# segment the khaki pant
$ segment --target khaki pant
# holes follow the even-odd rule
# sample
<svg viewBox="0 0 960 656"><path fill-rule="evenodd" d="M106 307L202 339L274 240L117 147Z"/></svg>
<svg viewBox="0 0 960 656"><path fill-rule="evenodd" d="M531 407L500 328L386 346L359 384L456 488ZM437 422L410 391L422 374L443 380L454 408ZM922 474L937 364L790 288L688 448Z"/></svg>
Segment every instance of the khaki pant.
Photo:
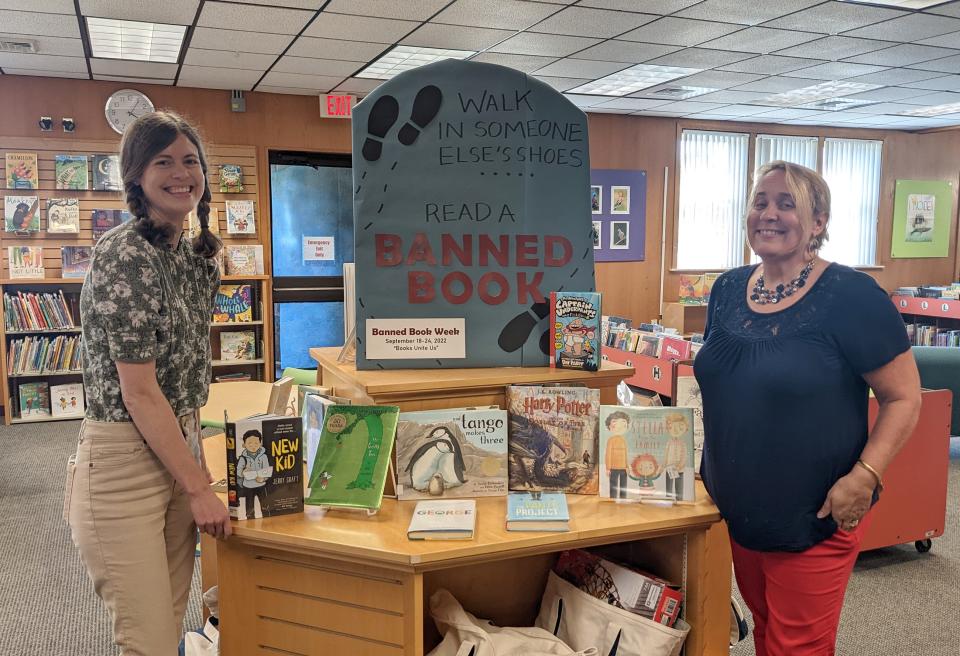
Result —
<svg viewBox="0 0 960 656"><path fill-rule="evenodd" d="M72 535L98 595L103 599L111 614L114 640L124 656L172 656L177 653L195 560L196 531L186 493L155 456L132 423L88 421L82 423L76 456L68 467L64 509L72 530Z"/></svg>

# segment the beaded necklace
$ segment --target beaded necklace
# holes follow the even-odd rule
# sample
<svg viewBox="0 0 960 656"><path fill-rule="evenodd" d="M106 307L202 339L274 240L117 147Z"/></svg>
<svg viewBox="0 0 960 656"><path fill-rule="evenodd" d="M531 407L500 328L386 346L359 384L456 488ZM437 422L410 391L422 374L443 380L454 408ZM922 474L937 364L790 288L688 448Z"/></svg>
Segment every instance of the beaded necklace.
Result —
<svg viewBox="0 0 960 656"><path fill-rule="evenodd" d="M805 265L797 277L784 284L780 284L773 290L766 289L763 274L758 277L751 294L750 299L759 305L776 304L797 292L800 288L804 287L809 276L815 264L815 259Z"/></svg>

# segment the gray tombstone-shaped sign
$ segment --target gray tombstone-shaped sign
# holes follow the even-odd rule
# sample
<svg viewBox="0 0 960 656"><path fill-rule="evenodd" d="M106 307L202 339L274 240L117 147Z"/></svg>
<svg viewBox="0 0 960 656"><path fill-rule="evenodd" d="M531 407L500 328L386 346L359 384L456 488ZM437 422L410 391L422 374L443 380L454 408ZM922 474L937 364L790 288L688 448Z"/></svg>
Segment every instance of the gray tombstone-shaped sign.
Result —
<svg viewBox="0 0 960 656"><path fill-rule="evenodd" d="M357 369L547 366L549 292L595 290L591 214L587 122L585 113L549 86L516 70L489 64L448 60L410 70L381 85L355 108L353 116L353 165L356 279Z"/></svg>

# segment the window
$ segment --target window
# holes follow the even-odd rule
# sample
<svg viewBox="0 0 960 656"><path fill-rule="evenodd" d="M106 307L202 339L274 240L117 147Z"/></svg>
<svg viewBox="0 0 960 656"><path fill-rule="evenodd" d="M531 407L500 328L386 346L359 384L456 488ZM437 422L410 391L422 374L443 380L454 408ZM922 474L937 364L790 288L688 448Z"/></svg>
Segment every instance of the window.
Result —
<svg viewBox="0 0 960 656"><path fill-rule="evenodd" d="M744 250L743 219L745 213L749 134L683 130L681 137L679 205L679 218L677 226L677 269L720 269L734 267L742 263Z"/></svg>
<svg viewBox="0 0 960 656"><path fill-rule="evenodd" d="M757 135L755 151L755 169L758 169L770 161L781 160L797 164L816 170L817 166L817 155L818 137L804 137L769 135Z"/></svg>
<svg viewBox="0 0 960 656"><path fill-rule="evenodd" d="M820 252L824 258L851 266L875 264L877 225L880 186L882 141L876 141L828 138L824 140L822 174L831 189L831 215L828 227L830 237Z"/></svg>

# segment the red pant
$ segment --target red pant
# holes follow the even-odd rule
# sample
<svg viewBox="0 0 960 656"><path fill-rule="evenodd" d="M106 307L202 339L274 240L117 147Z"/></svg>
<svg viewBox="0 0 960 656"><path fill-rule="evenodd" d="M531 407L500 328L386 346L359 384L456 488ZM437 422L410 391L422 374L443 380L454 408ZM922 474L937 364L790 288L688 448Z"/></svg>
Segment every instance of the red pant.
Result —
<svg viewBox="0 0 960 656"><path fill-rule="evenodd" d="M754 621L754 642L757 656L833 656L845 590L859 551L861 538L871 518L869 512L853 532L838 531L828 539L802 552L762 552L746 549L731 540L734 567L739 590L752 613Z"/></svg>

